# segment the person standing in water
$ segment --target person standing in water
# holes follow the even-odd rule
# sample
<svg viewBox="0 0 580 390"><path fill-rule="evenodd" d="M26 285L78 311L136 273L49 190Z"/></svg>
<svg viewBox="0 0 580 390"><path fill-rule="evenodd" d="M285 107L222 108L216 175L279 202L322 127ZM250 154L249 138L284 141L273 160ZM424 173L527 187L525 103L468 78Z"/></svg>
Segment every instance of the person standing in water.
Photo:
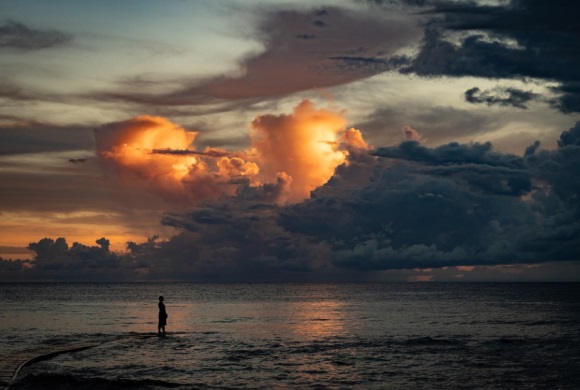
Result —
<svg viewBox="0 0 580 390"><path fill-rule="evenodd" d="M159 296L159 301L158 305L159 309L158 332L158 334L165 334L165 327L167 323L167 319L168 315L167 315L164 302L164 298L163 296Z"/></svg>

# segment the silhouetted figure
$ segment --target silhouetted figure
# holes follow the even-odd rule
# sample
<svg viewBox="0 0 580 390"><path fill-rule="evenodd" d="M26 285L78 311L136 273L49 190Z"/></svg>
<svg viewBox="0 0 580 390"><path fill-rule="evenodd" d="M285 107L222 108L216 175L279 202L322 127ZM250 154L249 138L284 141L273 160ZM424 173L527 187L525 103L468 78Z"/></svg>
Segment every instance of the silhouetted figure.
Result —
<svg viewBox="0 0 580 390"><path fill-rule="evenodd" d="M164 300L163 296L160 296L158 305L159 309L158 331L158 334L165 334L165 327L167 323L167 318L168 316L166 312L165 306L163 302Z"/></svg>

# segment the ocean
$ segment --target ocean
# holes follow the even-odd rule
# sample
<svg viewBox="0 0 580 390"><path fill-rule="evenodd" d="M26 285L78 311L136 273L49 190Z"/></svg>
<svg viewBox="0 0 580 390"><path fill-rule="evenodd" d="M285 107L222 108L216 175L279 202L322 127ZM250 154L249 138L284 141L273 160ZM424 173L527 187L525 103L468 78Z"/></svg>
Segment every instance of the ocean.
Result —
<svg viewBox="0 0 580 390"><path fill-rule="evenodd" d="M0 283L0 355L7 359L24 351L37 353L82 342L94 342L94 346L80 351L62 353L24 367L9 389L184 389L229 388L270 389L274 388L357 389L580 389L580 283L396 283L375 284L315 283L246 284L130 283ZM167 337L156 337L159 294L164 296L168 315Z"/></svg>

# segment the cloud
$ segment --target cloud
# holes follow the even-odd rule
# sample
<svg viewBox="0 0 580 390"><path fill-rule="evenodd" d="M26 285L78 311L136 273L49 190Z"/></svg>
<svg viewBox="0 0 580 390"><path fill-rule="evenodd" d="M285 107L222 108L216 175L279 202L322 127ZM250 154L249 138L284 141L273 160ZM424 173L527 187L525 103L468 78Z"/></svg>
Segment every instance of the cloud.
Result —
<svg viewBox="0 0 580 390"><path fill-rule="evenodd" d="M558 146L561 148L568 146L580 146L580 122L577 122L575 126L566 131L562 133L558 142Z"/></svg>
<svg viewBox="0 0 580 390"><path fill-rule="evenodd" d="M68 161L73 164L80 164L85 163L89 160L85 158L72 158L68 160Z"/></svg>
<svg viewBox="0 0 580 390"><path fill-rule="evenodd" d="M60 237L55 240L50 238L44 238L36 242L30 243L27 249L35 253L34 260L30 261L12 260L6 260L0 259L0 277L8 275L13 280L82 281L121 281L134 280L139 277L142 267L147 265L145 258L137 260L135 254L145 255L143 248L155 246L156 236L139 245L131 242L127 243L128 251L123 253L112 252L109 248L110 244L109 240L103 237L95 241L96 246L89 246L76 242L69 246L65 238Z"/></svg>
<svg viewBox="0 0 580 390"><path fill-rule="evenodd" d="M403 128L403 136L405 140L412 140L420 142L422 141L422 138L418 131L407 125L406 124Z"/></svg>
<svg viewBox="0 0 580 390"><path fill-rule="evenodd" d="M411 72L423 76L470 76L490 78L509 78L522 79L533 78L561 84L553 90L561 94L552 105L563 112L580 112L577 86L580 81L580 76L576 70L580 65L580 57L576 51L569 48L580 45L580 29L575 21L579 5L572 5L567 2L547 2L539 0L515 0L508 3L494 6L474 3L456 3L444 1L433 1L428 3L431 7L427 14L433 15L431 21L426 23L424 40L418 55L412 59L412 65L403 68L403 72Z"/></svg>
<svg viewBox="0 0 580 390"><path fill-rule="evenodd" d="M345 129L346 120L339 114L324 110L317 110L310 101L305 100L297 106L291 115L261 115L252 122L252 145L264 170L269 170L272 175L282 171L292 178L293 195L290 200L301 200L308 197L311 191L323 184L331 177L336 166L344 162L344 153L338 151L336 145L338 133Z"/></svg>
<svg viewBox="0 0 580 390"><path fill-rule="evenodd" d="M477 86L466 91L465 92L465 100L470 103L477 104L484 103L490 106L494 105L505 106L510 106L522 109L527 109L526 103L527 103L535 99L537 95L535 93L514 88L493 88L495 89L481 91Z"/></svg>
<svg viewBox="0 0 580 390"><path fill-rule="evenodd" d="M43 30L31 28L21 23L13 21L9 21L0 26L0 49L36 50L43 49L66 44L72 40L72 37L68 34L55 30Z"/></svg>
<svg viewBox="0 0 580 390"><path fill-rule="evenodd" d="M394 15L386 19L370 13L336 8L327 8L322 15L317 11L276 11L264 12L257 36L264 46L264 51L249 56L242 61L240 74L233 76L219 76L195 83L187 82L183 88L164 95L153 95L120 91L101 94L100 99L118 99L139 103L155 105L181 105L214 103L226 100L247 100L286 95L301 91L336 86L365 78L383 71L385 66L373 70L359 68L345 69L336 62L343 56L378 57L383 61L405 45L418 38L419 30L413 22Z"/></svg>
<svg viewBox="0 0 580 390"><path fill-rule="evenodd" d="M458 265L481 265L569 260L578 261L580 255L576 248L580 235L580 225L577 221L579 209L573 199L579 190L578 174L572 167L577 161L578 146L567 145L555 151L543 151L528 158L495 152L490 144L451 144L433 148L423 147L412 141L407 141L395 147L379 148L373 154L381 157L370 165L372 174L365 185L347 191L331 179L328 184L314 192L312 199L282 210L280 222L290 231L303 234L322 242L332 243L333 265L341 268L364 269L418 268ZM341 170L342 181L349 177L348 167Z"/></svg>
<svg viewBox="0 0 580 390"><path fill-rule="evenodd" d="M95 147L91 129L87 125L67 126L61 126L48 123L44 123L12 120L4 123L0 123L0 156L27 153L56 152L60 151L91 150Z"/></svg>
<svg viewBox="0 0 580 390"><path fill-rule="evenodd" d="M126 121L112 123L101 127L95 130L95 138L97 153L105 167L123 177L139 179L148 190L159 195L169 202L176 202L184 204L193 204L203 199L218 195L223 191L219 182L209 169L206 161L195 155L179 153L175 154L159 153L158 150L187 150L192 146L197 133L186 130L161 117L140 116Z"/></svg>
<svg viewBox="0 0 580 390"><path fill-rule="evenodd" d="M101 245L89 247L75 242L70 248L65 238L58 238L55 240L48 238L44 238L35 243L30 243L27 249L35 252L34 265L34 269L39 272L48 271L49 273L53 271L60 271L64 273L87 269L114 268L119 268L120 261L116 254L109 251L108 244L108 240L102 238L96 242Z"/></svg>
<svg viewBox="0 0 580 390"><path fill-rule="evenodd" d="M124 147L123 156L112 162L114 166L155 181L159 175L146 170L169 169L181 158L229 159L228 164L212 166L211 175L227 176L235 183L235 191L215 197L200 198L194 207L165 212L162 225L178 229L180 233L166 240L151 239L142 243L129 243L127 252L111 253L106 239L99 239L98 246L68 245L64 239L45 239L28 246L38 254L33 262L1 263L3 275L28 275L32 278L87 277L93 271L97 279L114 274L129 280L356 280L392 270L409 270L400 274L412 279L463 278L469 272L502 272L507 269L532 275L524 265L579 262L580 214L577 198L580 191L580 122L561 134L555 150L544 150L535 142L522 156L496 151L491 143L451 143L430 147L408 138L397 145L369 148L358 130L345 130L339 113L318 109L305 100L290 114L258 116L254 124L255 160L199 155L160 155L150 153L156 147L190 151L195 135L162 118L141 117L108 125L101 129L97 144L101 153L114 155ZM342 144L345 150L342 161L333 167L329 177L306 196L289 204L279 199L292 199L296 177L300 179L303 166L310 170L310 163L298 160L329 151L331 158ZM256 185L239 173L255 168L246 162L270 165L270 172L279 172L274 178ZM318 126L328 127L334 138L332 142L323 137ZM265 150L276 150L286 144L286 154L269 155ZM151 158L169 158L178 160L152 162ZM462 267L444 273L444 267ZM296 146L286 141L286 137L296 140ZM560 269L575 269L564 265Z"/></svg>
<svg viewBox="0 0 580 390"><path fill-rule="evenodd" d="M343 113L316 108L312 102L304 100L289 114L272 115L268 114L257 116L251 124L252 130L250 134L252 144L251 149L231 152L208 147L203 152L195 150L194 143L197 133L186 130L161 117L143 116L103 126L95 131L97 153L104 167L126 179L136 179L144 189L160 196L168 202L191 206L208 199L216 200L222 196L234 196L255 197L261 194L264 200L280 203L288 201L296 202L310 196L310 192L327 181L332 175L336 166L343 162L350 149L367 148L362 136L356 129L346 130Z"/></svg>
<svg viewBox="0 0 580 390"><path fill-rule="evenodd" d="M553 87L552 90L560 95L560 97L556 99L552 99L550 103L555 108L562 112L567 114L572 113L579 112L580 102L580 82L567 82L557 87Z"/></svg>
<svg viewBox="0 0 580 390"><path fill-rule="evenodd" d="M417 141L412 140L401 143L398 147L387 147L379 148L373 152L373 155L410 161L419 161L423 163L431 165L454 164L475 164L489 166L507 167L518 169L525 167L525 162L519 156L493 151L493 145L489 142L483 143L474 143L467 145L454 142L432 148L420 145Z"/></svg>
<svg viewBox="0 0 580 390"><path fill-rule="evenodd" d="M494 150L491 144L451 144L430 148L407 140L397 146L377 148L373 153L350 154L326 184L317 188L310 198L298 203L282 205L266 204L255 198L225 198L218 202L208 202L188 213L167 214L162 222L184 231L161 245L158 255L173 259L181 271L185 266L193 279L288 280L298 278L341 278L350 272L352 277L384 270L451 267L468 266L484 270L497 265L548 263L559 261L579 262L580 258L577 248L580 237L579 209L575 197L580 189L576 166L580 155L578 125L562 134L559 148L551 151L536 148L525 156L507 154ZM523 265L514 268L514 272L528 273ZM445 279L445 271L438 272L439 277Z"/></svg>
<svg viewBox="0 0 580 390"><path fill-rule="evenodd" d="M377 109L368 116L365 120L355 123L355 127L364 130L365 138L376 144L393 144L401 141L401 130L406 126L421 130L421 135L424 139L428 139L430 143L438 144L460 139L472 139L482 133L495 131L501 124L502 119L497 116L488 116L476 111L439 106L431 107L404 105L396 108L382 107ZM409 118L413 118L410 124Z"/></svg>

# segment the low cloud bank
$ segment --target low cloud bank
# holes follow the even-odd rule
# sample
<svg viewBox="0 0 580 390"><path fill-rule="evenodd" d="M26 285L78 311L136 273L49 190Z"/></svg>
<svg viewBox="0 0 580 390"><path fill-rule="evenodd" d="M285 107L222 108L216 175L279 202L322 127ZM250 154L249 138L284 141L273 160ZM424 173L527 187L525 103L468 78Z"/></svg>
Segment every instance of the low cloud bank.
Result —
<svg viewBox="0 0 580 390"><path fill-rule="evenodd" d="M263 201L267 187L242 187L233 195L205 201L189 211L166 213L161 223L181 229L181 233L166 241L153 238L144 243L129 243L125 253L110 253L105 238L98 241L99 246L89 247L76 243L70 248L63 239L45 239L29 246L37 255L35 261L0 261L2 279L17 275L33 278L76 278L139 280L329 280L358 272L374 273L397 269L428 269L456 266L487 267L497 265L533 264L556 262L579 262L580 214L578 199L580 188L580 122L562 133L555 150L541 150L539 143L532 144L522 157L494 150L491 143L464 144L454 143L428 148L412 138L396 146L377 148L373 150L353 149L327 182L314 190L303 202L282 204Z"/></svg>

